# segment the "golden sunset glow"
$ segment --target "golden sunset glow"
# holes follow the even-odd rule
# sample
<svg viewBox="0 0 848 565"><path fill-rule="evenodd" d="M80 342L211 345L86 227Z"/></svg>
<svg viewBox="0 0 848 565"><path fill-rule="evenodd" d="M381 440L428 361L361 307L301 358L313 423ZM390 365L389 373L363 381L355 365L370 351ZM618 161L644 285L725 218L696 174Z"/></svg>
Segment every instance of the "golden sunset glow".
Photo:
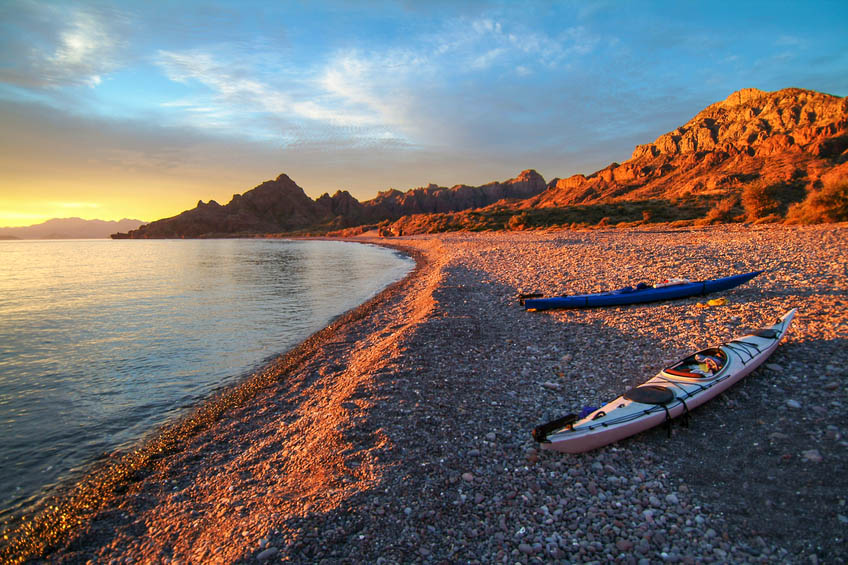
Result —
<svg viewBox="0 0 848 565"><path fill-rule="evenodd" d="M478 186L532 168L548 179L587 174L629 158L634 146L679 126L696 111L746 86L768 91L795 86L841 96L847 93L844 53L848 52L844 3L817 2L805 7L802 19L793 5L755 2L729 5L585 3L576 2L478 3L469 6L407 2L356 6L333 2L262 5L224 3L215 9L192 1L167 6L171 23L163 28L158 3L30 2L13 0L2 5L0 67L0 226L20 226L67 215L108 220L134 218L149 221L174 215L212 198L224 204L231 198L285 172L313 198L345 189L362 202L389 188L404 190L429 184Z"/></svg>

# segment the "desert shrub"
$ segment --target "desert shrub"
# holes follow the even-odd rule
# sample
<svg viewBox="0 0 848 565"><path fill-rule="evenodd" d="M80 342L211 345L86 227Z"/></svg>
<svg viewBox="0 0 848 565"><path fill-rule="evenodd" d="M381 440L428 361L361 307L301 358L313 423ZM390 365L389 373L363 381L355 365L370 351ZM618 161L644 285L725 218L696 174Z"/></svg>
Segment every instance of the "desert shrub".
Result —
<svg viewBox="0 0 848 565"><path fill-rule="evenodd" d="M781 205L775 196L775 191L773 186L763 181L755 181L745 186L743 190L741 199L742 205L745 211L747 220L753 222L767 217L778 212Z"/></svg>
<svg viewBox="0 0 848 565"><path fill-rule="evenodd" d="M705 217L705 223L710 224L730 222L738 215L739 198L735 196L719 199L707 213Z"/></svg>
<svg viewBox="0 0 848 565"><path fill-rule="evenodd" d="M507 228L510 230L525 230L528 226L528 215L526 211L510 217L507 223Z"/></svg>
<svg viewBox="0 0 848 565"><path fill-rule="evenodd" d="M848 221L848 179L840 179L839 181L828 183L819 190L812 190L803 201L790 207L786 219L787 223L797 223L806 224Z"/></svg>

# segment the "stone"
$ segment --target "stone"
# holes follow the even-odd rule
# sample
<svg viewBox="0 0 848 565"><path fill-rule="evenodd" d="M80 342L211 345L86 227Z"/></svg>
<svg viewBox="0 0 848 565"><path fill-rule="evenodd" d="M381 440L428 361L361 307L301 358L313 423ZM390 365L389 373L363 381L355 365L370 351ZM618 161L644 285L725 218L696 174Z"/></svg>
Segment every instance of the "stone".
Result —
<svg viewBox="0 0 848 565"><path fill-rule="evenodd" d="M619 551L626 552L630 551L634 546L633 542L629 540L624 539L620 539L616 541L616 547Z"/></svg>
<svg viewBox="0 0 848 565"><path fill-rule="evenodd" d="M278 549L275 547L270 547L260 552L257 556L258 561L266 561L272 558L278 553Z"/></svg>
<svg viewBox="0 0 848 565"><path fill-rule="evenodd" d="M819 450L815 449L811 449L802 452L802 457L807 460L816 463L823 461L823 457Z"/></svg>

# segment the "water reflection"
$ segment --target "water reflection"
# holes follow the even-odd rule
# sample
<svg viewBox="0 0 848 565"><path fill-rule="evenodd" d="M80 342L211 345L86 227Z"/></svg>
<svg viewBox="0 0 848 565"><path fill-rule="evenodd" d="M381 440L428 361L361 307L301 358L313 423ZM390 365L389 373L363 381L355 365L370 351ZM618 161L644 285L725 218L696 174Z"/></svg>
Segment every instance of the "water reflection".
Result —
<svg viewBox="0 0 848 565"><path fill-rule="evenodd" d="M283 352L408 272L413 263L385 249L342 242L260 240L175 240L171 241L62 241L0 242L0 437L0 516L22 506L103 453L137 440L149 429L249 371L273 354Z"/></svg>

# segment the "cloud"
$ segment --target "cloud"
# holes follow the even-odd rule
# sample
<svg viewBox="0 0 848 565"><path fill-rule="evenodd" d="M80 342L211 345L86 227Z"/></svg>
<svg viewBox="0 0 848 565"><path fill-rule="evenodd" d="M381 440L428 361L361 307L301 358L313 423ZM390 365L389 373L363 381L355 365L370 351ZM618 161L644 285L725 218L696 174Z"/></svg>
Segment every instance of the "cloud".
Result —
<svg viewBox="0 0 848 565"><path fill-rule="evenodd" d="M56 88L68 85L86 85L94 87L100 84L105 76L122 66L121 56L126 45L119 30L125 23L125 17L117 11L102 12L87 8L78 8L47 4L24 3L15 5L16 13L15 26L4 26L4 38L1 44L4 63L0 78L3 82L29 88Z"/></svg>
<svg viewBox="0 0 848 565"><path fill-rule="evenodd" d="M187 52L159 51L156 61L170 80L188 85L196 82L206 88L203 92L164 104L167 108L181 109L187 122L200 127L253 133L253 137L282 139L286 145L314 140L335 138L370 143L402 138L394 129L398 124L384 98L374 94L374 83L383 84L378 79L385 65L349 52L329 59L326 64L298 74L271 73L254 64L236 62L225 50L218 52L192 50ZM383 61L396 69L399 61Z"/></svg>

